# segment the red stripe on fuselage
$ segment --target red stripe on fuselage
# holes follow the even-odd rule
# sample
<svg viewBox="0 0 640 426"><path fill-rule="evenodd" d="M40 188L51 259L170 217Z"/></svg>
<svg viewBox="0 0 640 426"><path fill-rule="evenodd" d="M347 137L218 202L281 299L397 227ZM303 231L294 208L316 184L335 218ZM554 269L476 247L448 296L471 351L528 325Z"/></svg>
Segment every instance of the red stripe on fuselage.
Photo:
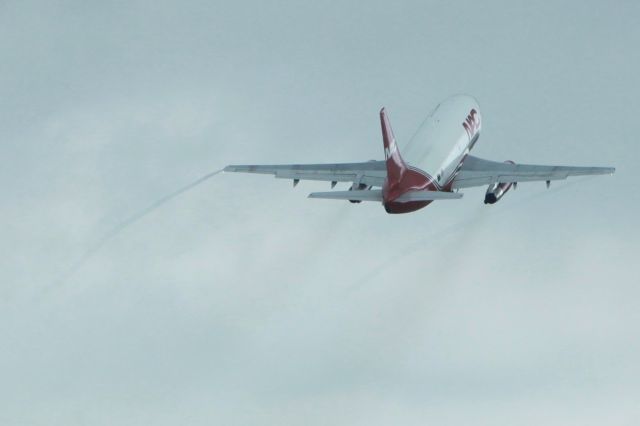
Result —
<svg viewBox="0 0 640 426"><path fill-rule="evenodd" d="M392 201L409 191L418 190L438 191L438 186L434 179L427 174L412 168L407 168L404 173L401 180L395 185L389 187L387 179L383 187L383 197L386 201L384 203L385 210L389 213L408 213L423 208L432 202L430 201L425 201L401 203Z"/></svg>
<svg viewBox="0 0 640 426"><path fill-rule="evenodd" d="M388 188L388 182L386 179L383 188L384 199L389 201L384 201L384 206L387 213L397 214L413 212L429 205L433 201L421 201L401 203L392 201L411 190L421 190L447 192L451 192L454 180L461 167L466 158L466 154L461 160L454 172L444 185L441 186L435 179L425 172L409 165L405 172L401 181L392 188Z"/></svg>

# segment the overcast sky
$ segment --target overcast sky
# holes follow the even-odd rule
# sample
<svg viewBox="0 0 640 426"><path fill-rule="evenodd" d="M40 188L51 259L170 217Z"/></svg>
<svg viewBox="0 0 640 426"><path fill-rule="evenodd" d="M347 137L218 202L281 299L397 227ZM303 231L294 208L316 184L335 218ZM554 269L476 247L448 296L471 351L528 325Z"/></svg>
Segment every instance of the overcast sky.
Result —
<svg viewBox="0 0 640 426"><path fill-rule="evenodd" d="M638 156L640 3L631 0L546 2L479 1L131 1L121 2L0 0L0 219L0 425L425 425L496 425L636 425L640 420L640 321ZM387 215L381 205L305 199L309 192L329 189L327 183L292 183L263 176L221 174L167 204L118 235L61 283L64 272L118 223L176 189L226 164L361 161L383 157L377 111L386 106L401 149L430 110L447 96L466 92L479 99L484 130L473 154L492 159L531 163L617 167L616 174L554 183L549 191L543 183L522 184L494 206L483 205L484 188L466 190L463 200L439 202L410 215Z"/></svg>

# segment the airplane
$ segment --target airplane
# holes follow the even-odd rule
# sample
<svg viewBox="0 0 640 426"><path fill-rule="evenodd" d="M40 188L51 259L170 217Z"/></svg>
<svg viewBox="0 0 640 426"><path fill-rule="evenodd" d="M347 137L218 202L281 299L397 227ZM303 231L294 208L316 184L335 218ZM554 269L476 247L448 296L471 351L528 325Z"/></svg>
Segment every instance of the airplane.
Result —
<svg viewBox="0 0 640 426"><path fill-rule="evenodd" d="M611 167L581 167L516 164L512 161L499 162L482 159L469 154L479 139L482 122L479 105L473 97L466 95L455 95L441 102L427 118L401 154L396 142L385 108L380 110L380 117L385 160L355 163L268 165L230 165L224 168L224 172L237 172L271 174L277 178L292 179L294 187L302 180L329 181L332 189L340 182L352 182L348 191L316 192L309 194L309 198L348 200L353 203L368 201L381 202L388 214L414 212L437 200L460 199L463 194L457 191L465 188L488 185L484 200L484 204L494 204L520 182L545 181L548 189L551 181L565 179L570 176L613 174L616 169Z"/></svg>

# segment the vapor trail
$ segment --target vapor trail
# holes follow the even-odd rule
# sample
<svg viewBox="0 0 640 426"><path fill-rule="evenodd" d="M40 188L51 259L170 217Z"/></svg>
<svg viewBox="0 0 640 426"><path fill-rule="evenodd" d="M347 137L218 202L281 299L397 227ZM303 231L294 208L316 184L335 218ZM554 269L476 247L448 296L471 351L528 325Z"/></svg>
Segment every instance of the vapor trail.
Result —
<svg viewBox="0 0 640 426"><path fill-rule="evenodd" d="M146 208L134 214L121 222L108 232L92 246L88 248L82 256L54 283L61 284L66 280L72 276L106 244L127 228L174 198L188 191L223 171L223 168L205 175L193 182L161 198Z"/></svg>
<svg viewBox="0 0 640 426"><path fill-rule="evenodd" d="M409 244L394 256L387 258L372 268L354 283L348 286L345 291L347 293L358 291L366 284L370 282L373 278L401 260L429 248L429 242L462 232L466 232L478 222L478 214L473 214L468 218L437 231L415 242ZM528 195L523 199L500 210L492 213L492 217L499 217L507 214L516 209L531 203L535 200L547 196L551 193L555 193L567 190L575 185L597 178L596 176L586 176L581 179L577 179L558 185L551 186L550 189L534 194ZM488 207L482 206L483 211Z"/></svg>

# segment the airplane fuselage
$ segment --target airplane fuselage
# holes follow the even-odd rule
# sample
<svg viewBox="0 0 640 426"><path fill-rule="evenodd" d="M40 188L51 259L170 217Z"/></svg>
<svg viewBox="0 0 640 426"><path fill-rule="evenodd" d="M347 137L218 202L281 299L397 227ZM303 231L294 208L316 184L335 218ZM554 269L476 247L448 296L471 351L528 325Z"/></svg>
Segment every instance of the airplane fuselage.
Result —
<svg viewBox="0 0 640 426"><path fill-rule="evenodd" d="M450 191L453 180L464 160L479 138L481 127L481 116L477 102L473 97L465 95L458 95L449 98L438 105L421 125L402 152L409 173L405 179L401 180L395 193L398 197L404 191L419 189L433 191ZM406 213L422 208L431 203L431 201L423 201L406 203L397 203L392 200L384 203L387 213Z"/></svg>

